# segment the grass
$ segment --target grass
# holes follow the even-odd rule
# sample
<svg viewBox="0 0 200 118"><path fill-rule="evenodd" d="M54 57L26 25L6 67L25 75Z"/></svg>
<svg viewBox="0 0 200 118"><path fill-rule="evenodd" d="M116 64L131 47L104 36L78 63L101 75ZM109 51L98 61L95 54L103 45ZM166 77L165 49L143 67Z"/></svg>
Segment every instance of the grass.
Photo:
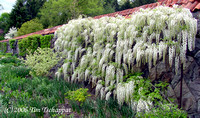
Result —
<svg viewBox="0 0 200 118"><path fill-rule="evenodd" d="M85 117L98 118L122 118L145 117L154 117L156 116L163 117L168 115L169 117L174 116L187 117L187 114L181 111L182 110L177 110L177 107L173 107L172 111L165 110L161 109L155 109L154 112L145 113L140 115L132 110L129 106L125 104L120 107L117 101L111 98L109 101L99 99L92 96L85 99L83 103L80 103L74 100L68 100L69 104L65 103L66 101L66 93L69 93L69 91L74 91L78 89L83 86L76 84L69 83L64 80L60 79L50 79L46 77L42 77L36 76L32 77L29 73L30 73L31 69L27 67L18 59L8 54L0 54L0 66L0 114L1 118L9 118L7 117L16 118L27 118L34 117L32 118L40 117L44 117L46 114L49 117L57 117L62 118L69 117L71 118L76 117L77 113L81 116ZM59 114L55 112L44 113L43 107L44 108L52 109L51 108L57 109L66 104L71 107L73 111L78 112L70 114ZM83 99L79 94L75 94L82 99Z"/></svg>
<svg viewBox="0 0 200 118"><path fill-rule="evenodd" d="M28 73L32 70L24 66L20 60L15 57L8 55L4 55L4 57L0 59L0 65L1 63L0 72L0 103L1 105L0 110L0 114L2 118L13 117L21 117L25 118L34 117L44 117L44 112L41 108L54 108L54 109L58 108L60 104L65 104L65 93L76 90L82 86L75 84L69 83L61 79L50 79L46 77L33 77ZM107 117L116 118L114 117L118 116L126 118L136 115L132 112L131 108L126 105L120 107L117 103L117 101L112 99L108 101L98 99L92 99L90 98L85 100L85 102L81 105L74 101L68 101L72 109L77 112L81 115L88 117L100 118ZM61 116L66 117L66 116L53 113L48 113L52 117L57 117ZM34 112L29 109L31 108L36 110ZM22 110L19 112L13 112L18 110ZM73 117L72 113L69 117Z"/></svg>
<svg viewBox="0 0 200 118"><path fill-rule="evenodd" d="M79 85L66 82L63 80L50 79L45 77L31 77L29 73L30 69L24 66L21 63L16 57L12 57L8 56L0 60L1 67L0 68L0 95L1 93L0 101L2 105L1 110L1 111L6 109L4 108L8 108L8 113L2 112L0 114L1 118L14 117L36 117L40 117L44 116L44 112L43 112L42 108L46 107L49 108L57 108L58 104L62 104L64 103L65 93L70 90L75 90L80 87L79 86ZM32 108L39 109L40 112L30 112L30 109L26 112L13 112L16 110L21 109L25 109L26 111L26 108ZM14 108L12 109L9 108Z"/></svg>

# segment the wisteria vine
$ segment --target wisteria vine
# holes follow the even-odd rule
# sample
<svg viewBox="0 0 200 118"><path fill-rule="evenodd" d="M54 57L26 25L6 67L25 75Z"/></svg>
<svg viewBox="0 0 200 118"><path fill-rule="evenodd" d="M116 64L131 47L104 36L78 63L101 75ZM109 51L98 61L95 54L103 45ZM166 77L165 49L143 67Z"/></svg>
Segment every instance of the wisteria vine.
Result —
<svg viewBox="0 0 200 118"><path fill-rule="evenodd" d="M56 51L62 52L66 60L62 67L56 72L56 76L59 77L63 74L65 79L72 82L83 81L91 83L94 88L96 85L96 95L100 95L102 99L108 100L111 95L115 96L119 104L123 104L125 102L133 106L135 105L135 102L131 99L135 81L129 81L128 83L124 83L123 75L124 76L135 71L133 67L138 67L147 64L149 70L161 60L165 62L167 56L170 67L175 66L177 73L180 64L186 65L186 54L187 50L192 51L195 46L195 38L197 30L197 21L193 17L191 13L188 9L182 8L175 6L172 8L160 6L153 9L141 9L139 12L133 13L130 19L126 19L122 16L112 17L104 17L99 19L87 18L81 18L69 21L69 23L59 28L56 32L57 39L55 43L55 47ZM146 104L151 102L139 100L140 106L136 106L138 112L142 109L148 109ZM141 107L142 105L146 107Z"/></svg>

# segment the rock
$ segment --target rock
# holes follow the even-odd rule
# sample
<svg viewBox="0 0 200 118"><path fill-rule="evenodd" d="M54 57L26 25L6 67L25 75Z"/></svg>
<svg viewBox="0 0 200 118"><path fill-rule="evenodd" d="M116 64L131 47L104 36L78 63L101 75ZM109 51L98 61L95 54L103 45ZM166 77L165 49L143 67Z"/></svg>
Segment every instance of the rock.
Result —
<svg viewBox="0 0 200 118"><path fill-rule="evenodd" d="M200 99L199 99L197 104L198 106L198 113L200 113Z"/></svg>
<svg viewBox="0 0 200 118"><path fill-rule="evenodd" d="M195 47L193 51L190 52L188 49L187 55L190 56L194 56L200 49L200 35L199 33L199 38L196 37L195 43Z"/></svg>
<svg viewBox="0 0 200 118"><path fill-rule="evenodd" d="M200 78L197 79L193 81L189 82L188 86L191 92L194 96L196 100L200 99Z"/></svg>
<svg viewBox="0 0 200 118"><path fill-rule="evenodd" d="M190 91L183 78L182 87L182 105L181 105L183 109L187 111L188 113L192 113L196 111L197 107L195 98ZM180 83L182 82L179 82L175 88L174 90L175 94L176 95L178 100L180 100Z"/></svg>
<svg viewBox="0 0 200 118"><path fill-rule="evenodd" d="M200 19L198 19L197 22L197 35L199 38L200 34ZM197 16L199 16L200 12L199 11Z"/></svg>
<svg viewBox="0 0 200 118"><path fill-rule="evenodd" d="M174 102L177 103L178 103L177 97L171 85L169 85L167 91L167 97L174 99Z"/></svg>
<svg viewBox="0 0 200 118"><path fill-rule="evenodd" d="M200 51L198 51L195 55L194 57L197 64L200 66Z"/></svg>
<svg viewBox="0 0 200 118"><path fill-rule="evenodd" d="M199 71L198 73L199 67L197 63L196 63L192 57L188 56L187 58L186 67L184 71L183 70L183 74L186 84L190 83L189 82L194 80L198 78L196 77L199 77Z"/></svg>
<svg viewBox="0 0 200 118"><path fill-rule="evenodd" d="M171 72L172 69L167 65L169 64L167 64L162 61L160 62L149 71L149 78L153 81L158 79L161 80L168 81L166 82L170 81L173 75Z"/></svg>
<svg viewBox="0 0 200 118"><path fill-rule="evenodd" d="M149 77L152 81L156 80L156 76L157 72L156 71L156 67L155 67L151 69L150 69L149 73Z"/></svg>

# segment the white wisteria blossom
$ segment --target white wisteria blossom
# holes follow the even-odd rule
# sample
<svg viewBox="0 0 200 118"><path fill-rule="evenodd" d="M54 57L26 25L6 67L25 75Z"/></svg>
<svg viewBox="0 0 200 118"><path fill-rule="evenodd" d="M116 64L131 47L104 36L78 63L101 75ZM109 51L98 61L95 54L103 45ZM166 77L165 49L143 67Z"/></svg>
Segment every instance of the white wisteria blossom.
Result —
<svg viewBox="0 0 200 118"><path fill-rule="evenodd" d="M13 27L11 28L10 28L8 33L4 35L6 36L3 38L7 39L11 39L17 36L17 28Z"/></svg>
<svg viewBox="0 0 200 118"><path fill-rule="evenodd" d="M113 95L121 106L124 102L128 104L138 111L148 110L151 103L150 101L139 100L138 102L134 101L132 96L134 91L134 81L130 81L126 83L123 77L130 73L135 71L133 67L139 68L143 66L148 66L147 69L151 70L158 62L163 60L164 63L169 63L170 67L175 67L175 71L178 72L179 66L181 63L185 68L186 60L186 52L194 50L195 44L195 38L197 31L197 21L193 17L189 9L181 8L175 5L173 8L162 6L157 7L153 9L144 9L132 14L131 18L127 19L121 16L113 17L103 17L99 19L87 18L80 18L68 21L68 23L57 29L55 36L57 39L55 43L55 50L62 53L66 60L61 68L56 72L56 76L60 78L62 74L65 79L72 82L87 82L96 87L96 95L100 95L101 99L105 99L107 100Z"/></svg>

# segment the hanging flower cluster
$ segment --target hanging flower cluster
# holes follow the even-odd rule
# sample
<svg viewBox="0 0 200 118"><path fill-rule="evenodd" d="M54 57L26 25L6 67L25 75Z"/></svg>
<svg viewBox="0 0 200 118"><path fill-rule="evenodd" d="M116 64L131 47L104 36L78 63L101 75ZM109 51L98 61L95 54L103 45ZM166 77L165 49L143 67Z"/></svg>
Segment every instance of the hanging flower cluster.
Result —
<svg viewBox="0 0 200 118"><path fill-rule="evenodd" d="M125 102L130 103L132 92L134 85L134 81L126 84L122 84L124 75L134 72L133 66L139 67L146 64L148 65L149 71L160 60L165 61L167 56L169 59L169 66L175 66L177 72L181 63L185 64L186 58L186 53L188 49L192 51L195 45L195 37L197 30L197 21L192 16L189 10L175 6L172 8L161 6L151 9L142 9L138 12L134 13L130 19L126 19L120 16L116 17L105 17L98 19L88 18L72 20L67 24L59 28L56 32L57 39L55 43L55 49L60 52L62 52L66 59L65 62L61 68L55 75L58 77L63 74L65 79L72 82L83 81L91 83L94 88L96 85L96 94L101 96L102 99L109 99L111 95L115 95L120 105ZM142 100L141 103L146 104Z"/></svg>
<svg viewBox="0 0 200 118"><path fill-rule="evenodd" d="M13 27L11 28L10 28L8 33L4 35L6 36L3 38L7 39L11 39L17 36L17 28Z"/></svg>

